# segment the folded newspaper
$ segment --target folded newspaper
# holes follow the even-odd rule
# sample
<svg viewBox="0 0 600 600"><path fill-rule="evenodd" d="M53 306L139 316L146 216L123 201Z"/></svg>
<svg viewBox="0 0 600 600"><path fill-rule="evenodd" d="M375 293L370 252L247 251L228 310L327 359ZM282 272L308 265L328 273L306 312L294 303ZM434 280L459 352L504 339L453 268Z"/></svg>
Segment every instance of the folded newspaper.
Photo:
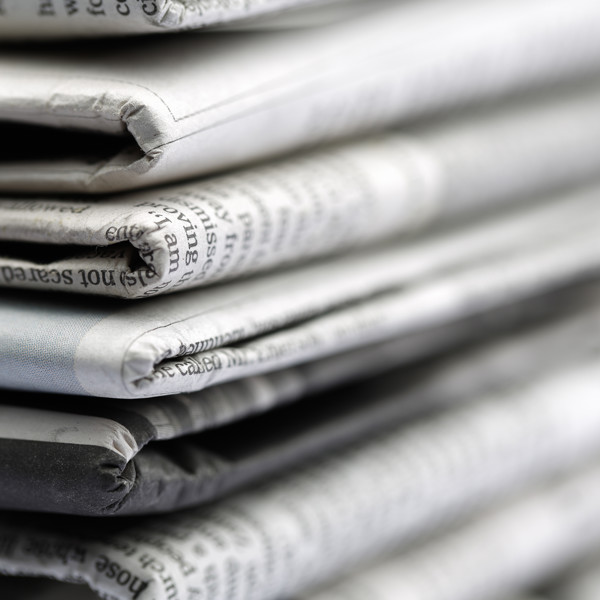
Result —
<svg viewBox="0 0 600 600"><path fill-rule="evenodd" d="M138 38L133 44L95 43L38 48L14 48L0 59L0 134L11 141L0 151L0 189L22 192L103 192L135 188L204 174L334 139L359 134L460 105L593 73L600 67L600 40L596 34L600 11L597 0L424 0L378 4L365 15L325 27L295 31ZM5 14L0 20L12 27Z"/></svg>
<svg viewBox="0 0 600 600"><path fill-rule="evenodd" d="M4 342L0 350L0 384L4 387L110 397L147 397L199 390L203 387L279 369L460 320L590 278L600 269L600 241L596 229L600 210L597 188L590 188L479 223L407 245L395 245L207 289L154 298L136 304L59 295L43 295L7 291L0 300L0 334Z"/></svg>
<svg viewBox="0 0 600 600"><path fill-rule="evenodd" d="M84 583L113 600L162 600L179 598L228 599L237 596L267 600L293 596L433 530L534 481L563 473L600 452L600 417L598 363L593 359L507 392L498 391L473 403L402 426L361 445L319 461L309 467L218 502L210 507L132 521L64 518L4 512L0 517L0 569L4 574L43 575Z"/></svg>
<svg viewBox="0 0 600 600"><path fill-rule="evenodd" d="M54 0L1 0L0 5L0 39L20 41L29 38L75 37L135 34L196 28L239 20L243 21L274 12L314 5L324 5L327 9L322 16L331 19L333 15L345 14L345 3L354 8L353 3L330 0L242 0L126 0L65 0L61 2ZM313 23L319 23L322 10L314 10L309 13ZM331 7L331 3L343 5ZM305 22L307 17L300 16Z"/></svg>
<svg viewBox="0 0 600 600"><path fill-rule="evenodd" d="M0 474L0 508L95 515L130 514L166 511L216 499L249 482L259 480L307 459L320 456L358 439L372 436L392 424L427 411L448 407L494 390L514 387L539 374L592 357L600 331L600 312L594 305L575 315L539 324L525 333L459 353L455 346L456 358L440 359L321 395L303 399L295 405L258 418L244 420L244 406L249 413L253 405L266 397L271 406L302 397L302 390L324 387L320 372L331 378L330 368L356 378L356 372L350 372L358 357L351 355L319 362L307 369L291 369L266 376L219 386L192 396L174 396L121 404L68 397L14 394L0 406L0 452L3 458ZM187 436L230 421L238 421L199 436ZM361 352L365 361L372 360L370 349ZM44 456L43 460L32 461L31 456ZM527 359L533 355L541 357L536 362Z"/></svg>
<svg viewBox="0 0 600 600"><path fill-rule="evenodd" d="M515 593L541 583L556 572L569 566L592 550L600 547L600 466L597 462L586 470L575 473L472 522L458 530L344 580L339 584L320 592L302 597L307 600L393 600L404 599L451 600L497 600L503 594ZM579 595L567 595L566 600L579 600Z"/></svg>
<svg viewBox="0 0 600 600"><path fill-rule="evenodd" d="M591 549L600 546L597 507L600 503L600 468L592 466L539 488L529 494L485 514L450 533L349 577L323 591L300 596L304 600L392 600L414 598L426 598L430 600L497 600L502 592L515 592L535 585L571 564ZM90 590L77 585L23 578L6 577L0 580L0 596L8 598L26 598L30 600L88 600L99 598ZM574 578L550 594L514 597L509 600L595 600L600 589L592 580L598 577L594 572ZM565 518L564 503L570 504L569 517ZM588 535L580 535L584 527Z"/></svg>
<svg viewBox="0 0 600 600"><path fill-rule="evenodd" d="M559 187L576 184L600 173L600 88L596 85L545 98L508 103L494 110L472 111L468 116L321 151L213 179L101 199L81 198L0 198L0 285L103 294L120 297L142 297L201 285L360 246L419 229L442 220L456 219Z"/></svg>

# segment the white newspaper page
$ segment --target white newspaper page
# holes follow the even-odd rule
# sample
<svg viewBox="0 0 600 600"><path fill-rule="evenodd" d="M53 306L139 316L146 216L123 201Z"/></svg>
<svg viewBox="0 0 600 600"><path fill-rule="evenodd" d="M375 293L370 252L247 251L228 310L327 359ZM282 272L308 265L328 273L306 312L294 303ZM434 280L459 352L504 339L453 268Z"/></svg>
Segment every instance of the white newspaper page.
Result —
<svg viewBox="0 0 600 600"><path fill-rule="evenodd" d="M150 33L199 28L217 24L241 21L284 10L317 4L342 3L340 0L120 0L0 0L0 40L12 40L80 37ZM321 23L319 11L313 11L313 22ZM342 9L336 6L333 15L338 15ZM301 23L308 18L301 15L297 17ZM332 14L329 10L324 16L332 19Z"/></svg>
<svg viewBox="0 0 600 600"><path fill-rule="evenodd" d="M6 141L0 151L0 190L23 192L104 192L128 189L196 176L284 153L299 148L375 130L457 106L587 74L600 68L600 38L596 35L600 9L597 0L429 0L392 3L361 17L326 27L298 31L146 37L129 44L103 42L39 49L14 48L0 59L0 134Z"/></svg>
<svg viewBox="0 0 600 600"><path fill-rule="evenodd" d="M128 298L143 297L202 285L361 246L422 229L431 224L515 202L530 195L581 182L600 172L600 92L597 86L567 94L505 105L495 110L482 110L458 119L336 147L217 178L102 199L0 198L0 286L37 288L99 294Z"/></svg>
<svg viewBox="0 0 600 600"><path fill-rule="evenodd" d="M494 600L541 583L600 545L600 466L596 465L590 469L576 474L477 520L450 534L349 578L327 590L303 597L312 600L397 600L401 599L438 600ZM575 600L576 596L568 596L568 600Z"/></svg>
<svg viewBox="0 0 600 600"><path fill-rule="evenodd" d="M292 596L415 539L521 487L563 473L600 452L600 415L598 365L595 361L506 393L500 393L444 414L416 422L255 489L231 497L210 507L128 523L124 521L85 521L12 514L0 516L0 568L4 574L45 575L89 584L108 598L120 600L229 600L238 596L250 600L274 600ZM597 507L597 501L571 503L569 508ZM597 518L594 526L586 536L597 532Z"/></svg>
<svg viewBox="0 0 600 600"><path fill-rule="evenodd" d="M597 188L592 188L523 210L413 244L387 247L239 282L130 304L50 295L6 293L0 304L0 333L5 341L0 351L0 385L6 387L112 397L146 397L192 391L234 379L256 375L451 323L585 280L597 273L600 266L600 244L596 224L600 216Z"/></svg>

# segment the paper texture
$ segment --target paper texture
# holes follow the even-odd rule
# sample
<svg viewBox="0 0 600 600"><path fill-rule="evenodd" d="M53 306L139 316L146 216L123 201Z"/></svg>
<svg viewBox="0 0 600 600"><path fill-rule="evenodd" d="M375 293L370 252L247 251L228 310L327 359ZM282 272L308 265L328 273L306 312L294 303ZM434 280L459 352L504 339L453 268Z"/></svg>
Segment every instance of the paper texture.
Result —
<svg viewBox="0 0 600 600"><path fill-rule="evenodd" d="M70 301L68 297L6 294L0 305L2 346L0 353L0 386L16 388L113 397L146 397L198 390L207 386L288 367L366 345L444 325L587 279L598 270L600 240L595 229L599 208L595 187L535 206L427 240L337 258L296 269L198 291L190 291L163 298L152 298L135 306L90 299Z"/></svg>
<svg viewBox="0 0 600 600"><path fill-rule="evenodd" d="M598 523L598 507L600 503L600 468L596 466L588 470L574 475L496 512L474 521L461 529L425 545L417 550L398 556L346 580L330 589L303 598L314 600L396 600L400 599L441 600L492 600L543 582L544 578L551 577L558 569L564 569L590 550L600 546L600 527ZM568 600L575 600L580 597L568 595Z"/></svg>
<svg viewBox="0 0 600 600"><path fill-rule="evenodd" d="M600 593L600 579L599 556L597 551L584 559L579 567L574 569L556 582L556 578L553 578L553 585L550 585L544 597L548 600L594 600Z"/></svg>
<svg viewBox="0 0 600 600"><path fill-rule="evenodd" d="M0 202L0 285L81 292L124 297L143 297L198 286L357 247L424 228L441 220L456 220L477 211L498 207L528 196L589 179L600 170L600 91L596 86L541 101L537 99L505 105L501 109L472 112L469 116L337 147L218 178L98 200L43 198L1 198Z"/></svg>
<svg viewBox="0 0 600 600"><path fill-rule="evenodd" d="M22 192L104 192L128 189L187 178L286 153L294 149L368 132L453 107L591 73L600 66L600 41L595 33L600 11L597 0L502 0L425 0L421 2L393 2L336 25L297 31L179 36L137 40L133 46L112 42L43 49L14 49L0 61L0 134L15 141L0 153L0 189Z"/></svg>
<svg viewBox="0 0 600 600"><path fill-rule="evenodd" d="M300 388L320 387L312 369L295 369L217 387L191 396L173 396L123 404L104 401L83 401L79 398L16 394L0 407L0 452L4 458L0 470L0 508L95 515L162 512L217 499L244 485L333 451L359 439L374 436L395 423L441 408L448 408L496 390L513 388L544 372L589 359L595 351L593 340L600 338L600 313L594 306L577 316L539 324L523 333L476 346L463 353L455 346L455 357L438 359L316 396L305 398L295 405L252 420L238 420L244 413L237 409L238 421L201 436L180 436L213 427L215 423L235 419L230 405L249 405L266 397L273 405L291 401ZM338 371L346 361L348 379L357 375L349 370L353 361L344 356L336 358ZM318 363L311 368L326 372L327 364ZM535 363L528 359L533 355L541 357ZM44 456L43 460L32 461L31 456ZM371 350L364 350L363 358L367 360ZM179 438L168 443L158 441Z"/></svg>
<svg viewBox="0 0 600 600"><path fill-rule="evenodd" d="M0 518L0 569L5 573L49 576L85 582L110 598L152 600L188 598L230 599L237 594L249 599L273 600L293 595L454 520L515 489L572 468L600 451L600 416L598 367L595 360L509 392L498 392L475 403L400 428L285 477L221 501L211 507L134 522L60 519L55 517L4 515ZM577 410L573 410L573 398L577 398Z"/></svg>

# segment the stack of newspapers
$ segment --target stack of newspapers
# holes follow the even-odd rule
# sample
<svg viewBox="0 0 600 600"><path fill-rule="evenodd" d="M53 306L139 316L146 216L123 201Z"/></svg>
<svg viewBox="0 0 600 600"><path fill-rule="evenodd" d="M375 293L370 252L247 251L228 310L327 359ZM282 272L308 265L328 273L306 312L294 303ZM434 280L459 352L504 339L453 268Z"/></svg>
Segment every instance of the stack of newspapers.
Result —
<svg viewBox="0 0 600 600"><path fill-rule="evenodd" d="M0 598L10 600L599 600L600 591L600 0L0 0Z"/></svg>

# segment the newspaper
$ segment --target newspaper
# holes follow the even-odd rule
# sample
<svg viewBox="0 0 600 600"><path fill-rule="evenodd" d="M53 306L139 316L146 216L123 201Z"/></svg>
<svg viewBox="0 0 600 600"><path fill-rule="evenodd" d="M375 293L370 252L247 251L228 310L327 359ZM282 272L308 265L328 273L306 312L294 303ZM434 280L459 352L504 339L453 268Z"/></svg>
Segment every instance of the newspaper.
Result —
<svg viewBox="0 0 600 600"><path fill-rule="evenodd" d="M452 521L520 487L567 471L600 452L600 416L598 366L595 360L507 393L499 393L437 416L419 420L284 477L220 501L210 507L133 521L118 520L82 520L28 514L4 513L0 517L0 570L6 574L43 575L87 583L107 598L152 600L201 598L211 600L236 598L267 600L290 597Z"/></svg>
<svg viewBox="0 0 600 600"><path fill-rule="evenodd" d="M13 141L0 152L0 190L32 192L105 192L134 188L201 175L308 146L374 130L461 105L595 73L600 66L600 44L595 25L600 17L600 6L596 0L473 0L425 0L418 2L390 2L363 15L330 26L293 31L138 38L133 45L93 43L39 49L15 48L0 60L0 134Z"/></svg>
<svg viewBox="0 0 600 600"><path fill-rule="evenodd" d="M289 402L288 390L304 378L304 388L314 385L314 373L292 370L216 387L189 397L175 396L128 403L127 408L104 400L81 402L80 398L16 394L0 405L0 454L4 457L0 485L0 508L95 515L129 514L161 512L214 500L250 482L281 472L307 459L321 456L361 438L371 437L394 424L435 409L445 409L496 390L513 388L542 373L591 358L600 332L600 313L595 304L578 315L538 325L518 335L476 346L462 353L455 347L453 357L439 359L317 396L305 398L294 406L257 418L238 421L202 436L180 436L211 427L225 413L231 420L231 401L248 406L258 396L257 391L269 387L273 403ZM348 358L339 356L337 368L345 362L349 369ZM31 461L32 456L44 455L42 461ZM157 441L180 438L167 444ZM315 364L323 372L327 365ZM247 389L251 398L242 396Z"/></svg>
<svg viewBox="0 0 600 600"><path fill-rule="evenodd" d="M0 334L5 341L0 351L0 384L4 387L120 398L147 397L194 391L219 383L260 374L454 322L590 278L599 271L600 243L595 226L599 219L598 188L590 188L511 213L408 245L397 245L327 260L311 265L197 291L188 291L172 296L151 298L135 304L85 298L6 292L0 300Z"/></svg>
<svg viewBox="0 0 600 600"><path fill-rule="evenodd" d="M596 328L594 307L599 299L594 286L555 293L463 320L377 344L288 368L211 387L195 393L171 395L165 398L140 399L127 405L127 415L133 413L144 422L142 438L136 440L139 448L151 440L166 440L219 427L343 385L353 384L402 367L407 367L445 354L449 349L458 352L474 343L480 343L499 334L514 336L517 331L534 329L536 338L541 337L540 346L545 348L544 360L527 367L533 369L549 361L558 364L566 361L560 340L577 339L577 348L586 356L594 339L590 335ZM124 409L121 402L111 402L106 398L96 401L86 398L14 391L4 403L43 409L47 408L92 415L96 410L110 417L118 408L121 418ZM508 343L508 353L493 350L500 362L492 367L508 378L519 372L521 357L518 347ZM546 334L537 328L549 328ZM577 311L571 318L570 311Z"/></svg>
<svg viewBox="0 0 600 600"><path fill-rule="evenodd" d="M556 570L562 570L592 547L600 545L597 522L597 511L600 476L598 467L568 476L550 486L541 487L533 493L474 520L451 534L447 534L416 549L345 579L324 591L302 596L308 600L380 600L417 597L432 600L488 600L500 598L503 591L514 591L540 583L545 578L553 578ZM0 577L0 596L8 598L26 598L30 600L92 600L99 597L86 587L54 581ZM580 574L550 593L513 597L509 600L596 600L599 588L596 571ZM579 534L583 527L591 532L584 536ZM584 500L572 504L573 496ZM564 509L564 503L571 505L568 513Z"/></svg>
<svg viewBox="0 0 600 600"><path fill-rule="evenodd" d="M600 172L600 88L595 86L541 100L537 98L505 105L495 110L472 111L468 116L324 150L217 178L101 199L17 198L0 200L0 286L52 289L126 297L142 297L193 287L364 245L415 231L442 220L456 220L472 213L518 201L525 197L583 181ZM498 161L498 148L504 157Z"/></svg>
<svg viewBox="0 0 600 600"><path fill-rule="evenodd" d="M387 600L410 599L445 600L493 600L543 582L557 570L567 567L592 549L600 548L600 524L598 519L600 502L600 466L596 464L587 470L570 476L496 511L479 518L460 529L410 552L395 557L347 579L327 590L303 597L312 600ZM578 600L577 596L567 595L568 600Z"/></svg>
<svg viewBox="0 0 600 600"><path fill-rule="evenodd" d="M546 594L547 600L594 600L599 597L600 591L600 580L599 553L595 552L581 561L581 565L569 572L557 582L555 577Z"/></svg>
<svg viewBox="0 0 600 600"><path fill-rule="evenodd" d="M198 28L216 24L252 18L273 12L317 3L319 0L244 0L136 0L1 0L0 5L0 39L20 41L29 38L54 38L135 34ZM330 10L325 14L329 19L341 11L341 7L335 6L336 12ZM311 11L313 21L319 22L320 11ZM335 0L320 0L326 6Z"/></svg>

